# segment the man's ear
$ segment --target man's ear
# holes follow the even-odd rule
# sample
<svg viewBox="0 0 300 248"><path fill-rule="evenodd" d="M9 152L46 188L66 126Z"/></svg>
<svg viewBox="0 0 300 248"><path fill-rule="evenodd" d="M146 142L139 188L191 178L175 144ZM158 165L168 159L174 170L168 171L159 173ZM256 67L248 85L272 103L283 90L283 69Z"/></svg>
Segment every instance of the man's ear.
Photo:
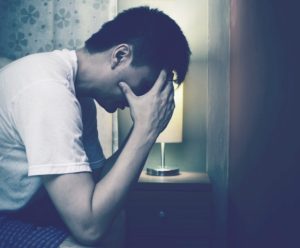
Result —
<svg viewBox="0 0 300 248"><path fill-rule="evenodd" d="M127 63L131 63L132 59L132 46L129 45L124 43L125 44L120 44L115 47L112 52L111 59L111 68L114 69L119 65L122 64Z"/></svg>

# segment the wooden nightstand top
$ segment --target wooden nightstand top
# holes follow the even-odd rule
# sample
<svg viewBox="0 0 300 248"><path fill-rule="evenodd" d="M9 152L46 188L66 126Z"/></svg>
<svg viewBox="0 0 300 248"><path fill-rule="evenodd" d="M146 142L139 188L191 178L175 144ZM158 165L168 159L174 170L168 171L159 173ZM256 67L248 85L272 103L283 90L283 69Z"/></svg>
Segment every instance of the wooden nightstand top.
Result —
<svg viewBox="0 0 300 248"><path fill-rule="evenodd" d="M210 181L208 175L205 173L194 172L190 172L180 171L180 175L174 176L155 176L147 175L145 170L140 175L138 182L135 186L136 189L167 189L172 188L172 189L176 188L183 189L187 188L192 189L205 190L210 189Z"/></svg>

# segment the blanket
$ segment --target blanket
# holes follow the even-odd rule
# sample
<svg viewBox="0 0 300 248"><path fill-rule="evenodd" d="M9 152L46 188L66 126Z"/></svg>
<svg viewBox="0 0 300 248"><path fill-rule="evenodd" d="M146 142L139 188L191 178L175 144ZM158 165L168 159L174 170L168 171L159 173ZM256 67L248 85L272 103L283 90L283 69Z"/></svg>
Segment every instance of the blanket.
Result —
<svg viewBox="0 0 300 248"><path fill-rule="evenodd" d="M57 248L63 241L68 235L65 231L59 229L52 226L38 226L28 223L23 222L19 220L12 219L12 218L6 215L0 214L0 248L36 248Z"/></svg>

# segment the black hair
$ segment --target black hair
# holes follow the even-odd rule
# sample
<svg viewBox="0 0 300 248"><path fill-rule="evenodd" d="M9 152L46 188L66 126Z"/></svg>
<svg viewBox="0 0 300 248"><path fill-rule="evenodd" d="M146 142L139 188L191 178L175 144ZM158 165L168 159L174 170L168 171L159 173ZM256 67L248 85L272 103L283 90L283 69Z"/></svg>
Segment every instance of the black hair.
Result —
<svg viewBox="0 0 300 248"><path fill-rule="evenodd" d="M152 66L158 69L165 69L170 72L174 70L177 75L177 83L181 83L185 78L188 68L191 52L186 38L180 28L175 21L158 9L154 9L144 6L126 10L117 15L114 19L105 23L100 30L91 36L85 43L85 47L90 53L101 52L109 49L114 46L122 43L126 43L133 46L133 57L132 66L138 66L145 65Z"/></svg>

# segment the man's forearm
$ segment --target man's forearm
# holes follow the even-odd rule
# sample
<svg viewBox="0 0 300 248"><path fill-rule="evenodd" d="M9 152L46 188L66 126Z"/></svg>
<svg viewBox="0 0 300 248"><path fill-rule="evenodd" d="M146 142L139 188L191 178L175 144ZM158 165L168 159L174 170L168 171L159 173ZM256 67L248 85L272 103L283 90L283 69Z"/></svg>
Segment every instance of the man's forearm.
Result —
<svg viewBox="0 0 300 248"><path fill-rule="evenodd" d="M102 180L98 182L95 188L92 199L92 213L95 220L98 220L100 231L103 226L107 226L121 207L127 193L131 185L139 175L152 146L155 141L155 137L145 137L143 130L139 130L134 128L133 129L124 147L120 153L113 166L106 176Z"/></svg>
<svg viewBox="0 0 300 248"><path fill-rule="evenodd" d="M105 177L96 184L90 173L85 172L60 175L43 176L43 182L53 202L70 230L77 239L83 243L90 244L102 238L113 219L120 209L130 187L138 176L149 153L151 148L160 132L165 128L171 117L174 108L173 91L173 85L169 81L164 88L166 73L162 71L155 84L149 92L141 96L135 96L129 87L124 84L122 86L123 91L129 103L131 116L133 120L134 126L128 140L119 155L114 164Z"/></svg>
<svg viewBox="0 0 300 248"><path fill-rule="evenodd" d="M119 147L118 150L107 159L102 169L101 170L100 174L98 178L97 182L103 178L110 170L112 168L124 147L128 140L132 132L133 126L128 133L125 139Z"/></svg>

